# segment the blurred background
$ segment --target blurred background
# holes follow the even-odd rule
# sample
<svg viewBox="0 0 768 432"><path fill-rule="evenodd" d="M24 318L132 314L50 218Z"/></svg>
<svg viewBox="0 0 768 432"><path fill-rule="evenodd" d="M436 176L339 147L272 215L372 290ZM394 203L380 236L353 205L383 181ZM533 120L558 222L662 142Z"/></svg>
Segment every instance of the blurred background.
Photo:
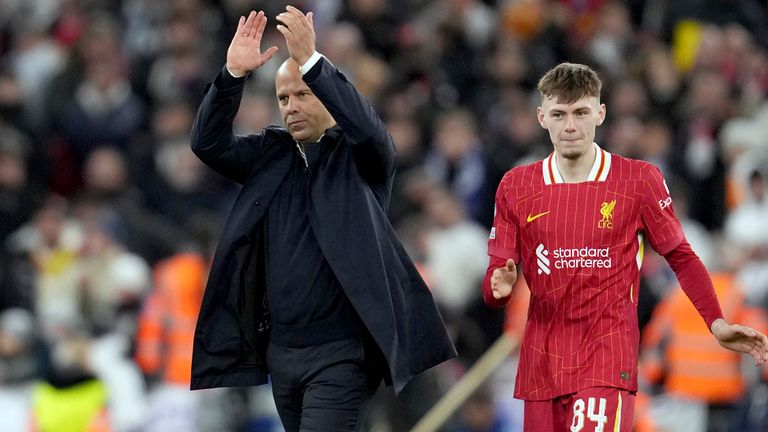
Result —
<svg viewBox="0 0 768 432"><path fill-rule="evenodd" d="M5 432L188 431L281 431L269 387L188 392L192 334L213 248L237 188L202 165L189 149L189 130L205 86L224 65L226 49L238 19L252 9L264 10L271 20L263 44L287 51L273 21L286 2L242 0L0 0L0 430ZM398 148L398 171L390 211L391 220L434 293L461 356L417 377L397 399L387 387L376 396L368 431L408 431L472 366L503 332L520 336L527 304L524 286L506 310L492 311L482 304L480 282L487 264L486 245L496 186L507 169L545 157L552 147L535 118L537 78L560 61L584 62L595 68L603 79L607 118L596 139L608 151L653 162L663 171L689 241L711 271L726 318L767 330L768 284L768 0L318 0L290 3L314 14L318 48L368 96L388 126ZM768 431L768 372L719 348L677 285L663 258L646 253L639 309L642 343L636 422L638 431ZM516 365L514 352L456 409L440 431L521 431L522 404L512 398ZM273 74L282 59L273 60L250 77L235 127L243 135L280 121L275 104Z"/></svg>

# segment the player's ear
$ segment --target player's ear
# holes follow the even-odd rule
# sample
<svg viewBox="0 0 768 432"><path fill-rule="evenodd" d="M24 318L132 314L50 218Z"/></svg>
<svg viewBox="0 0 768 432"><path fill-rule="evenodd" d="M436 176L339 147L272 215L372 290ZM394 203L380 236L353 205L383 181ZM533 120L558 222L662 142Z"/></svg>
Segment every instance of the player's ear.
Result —
<svg viewBox="0 0 768 432"><path fill-rule="evenodd" d="M538 105L536 115L537 113L537 119L540 125L543 129L547 129L547 128L544 121L544 114L543 110L541 106L539 106Z"/></svg>
<svg viewBox="0 0 768 432"><path fill-rule="evenodd" d="M606 115L606 105L602 103L601 102L600 107L598 113L598 119L596 124L599 126L604 122Z"/></svg>

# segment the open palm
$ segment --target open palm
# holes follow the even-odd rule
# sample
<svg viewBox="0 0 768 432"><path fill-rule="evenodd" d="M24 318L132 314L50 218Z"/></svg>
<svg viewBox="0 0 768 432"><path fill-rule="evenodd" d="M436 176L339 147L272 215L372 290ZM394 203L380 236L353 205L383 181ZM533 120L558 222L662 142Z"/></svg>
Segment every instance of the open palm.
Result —
<svg viewBox="0 0 768 432"><path fill-rule="evenodd" d="M727 324L724 320L718 319L711 327L713 334L722 347L735 351L750 354L757 365L763 365L768 359L768 338L762 333L752 328L736 324Z"/></svg>
<svg viewBox="0 0 768 432"><path fill-rule="evenodd" d="M262 10L259 12L251 11L247 18L243 17L240 18L237 29L228 49L226 62L229 71L238 76L244 75L266 63L274 54L278 49L275 45L261 53L261 42L267 19Z"/></svg>

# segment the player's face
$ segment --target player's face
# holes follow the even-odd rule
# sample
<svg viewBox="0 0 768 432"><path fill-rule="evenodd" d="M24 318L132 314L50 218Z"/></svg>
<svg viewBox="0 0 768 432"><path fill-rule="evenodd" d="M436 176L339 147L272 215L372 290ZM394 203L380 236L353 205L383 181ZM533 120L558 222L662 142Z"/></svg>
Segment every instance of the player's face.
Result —
<svg viewBox="0 0 768 432"><path fill-rule="evenodd" d="M281 117L286 128L294 139L301 143L307 143L316 142L324 134L325 130L333 126L335 122L331 115L302 79L298 67L294 64L284 65L279 70L275 78L276 94Z"/></svg>
<svg viewBox="0 0 768 432"><path fill-rule="evenodd" d="M537 111L538 120L542 127L548 131L556 153L567 159L575 160L587 154L594 140L596 128L604 121L606 111L604 104L600 104L596 97L585 97L571 104L558 103L556 99L549 97L545 97Z"/></svg>

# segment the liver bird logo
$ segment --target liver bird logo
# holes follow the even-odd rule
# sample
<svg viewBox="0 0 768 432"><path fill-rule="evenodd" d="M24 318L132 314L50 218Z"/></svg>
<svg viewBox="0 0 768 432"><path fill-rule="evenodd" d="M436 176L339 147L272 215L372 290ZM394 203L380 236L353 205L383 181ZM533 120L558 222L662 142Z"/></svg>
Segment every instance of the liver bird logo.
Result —
<svg viewBox="0 0 768 432"><path fill-rule="evenodd" d="M613 211L616 204L616 200L615 199L609 202L603 202L601 205L600 211L602 218L598 223L598 227L606 229L612 229L613 225L612 221L613 215Z"/></svg>

